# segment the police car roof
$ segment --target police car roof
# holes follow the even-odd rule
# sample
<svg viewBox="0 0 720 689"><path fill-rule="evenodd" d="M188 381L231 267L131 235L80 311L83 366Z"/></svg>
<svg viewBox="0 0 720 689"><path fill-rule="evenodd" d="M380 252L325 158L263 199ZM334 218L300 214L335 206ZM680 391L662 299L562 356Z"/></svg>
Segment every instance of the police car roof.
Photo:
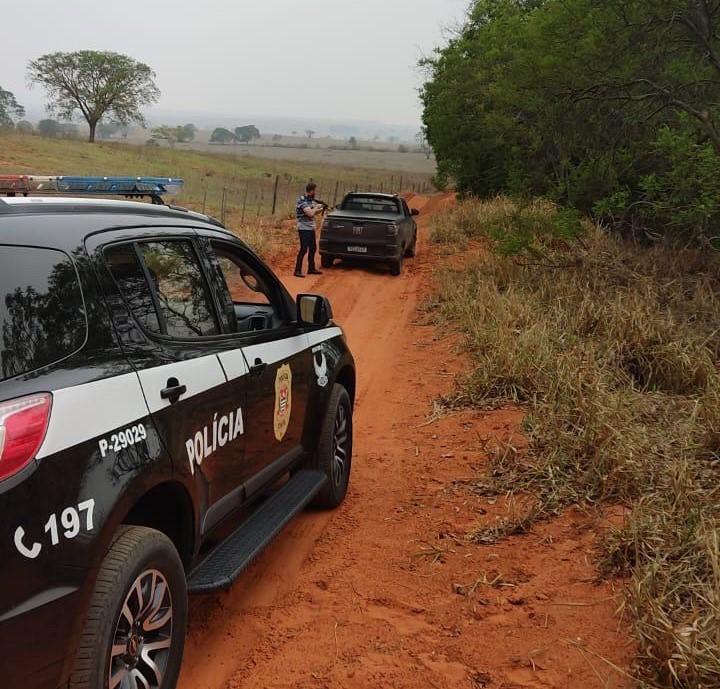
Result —
<svg viewBox="0 0 720 689"><path fill-rule="evenodd" d="M32 229L26 229L28 235L32 234L34 239L38 239L44 234L46 238L52 237L54 243L75 246L91 233L101 230L142 225L156 226L168 223L172 226L182 226L203 227L231 234L221 223L212 217L176 206L155 204L133 201L96 198L81 198L54 196L0 198L0 240L5 241L4 227L9 227L3 220L13 220L12 227L23 218L42 216L55 216L53 223L33 224ZM19 237L11 228L11 244ZM103 218L102 224L98 223L98 218Z"/></svg>
<svg viewBox="0 0 720 689"><path fill-rule="evenodd" d="M17 214L43 212L47 213L92 211L99 212L118 212L131 214L138 213L145 215L157 215L163 217L174 214L184 217L190 216L218 226L223 226L212 217L177 206L160 204L153 204L135 201L97 198L84 198L56 196L27 196L0 198L0 214L10 213Z"/></svg>

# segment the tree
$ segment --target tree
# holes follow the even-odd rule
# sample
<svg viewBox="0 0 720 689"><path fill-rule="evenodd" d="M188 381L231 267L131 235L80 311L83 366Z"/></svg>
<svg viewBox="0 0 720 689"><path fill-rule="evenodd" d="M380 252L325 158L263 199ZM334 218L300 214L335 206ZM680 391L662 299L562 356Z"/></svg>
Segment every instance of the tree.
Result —
<svg viewBox="0 0 720 689"><path fill-rule="evenodd" d="M32 123L27 120L19 120L15 126L17 131L26 132L32 132L34 128L33 127Z"/></svg>
<svg viewBox="0 0 720 689"><path fill-rule="evenodd" d="M64 123L59 123L59 130L60 136L64 139L80 139L80 133L78 125L73 123L66 122Z"/></svg>
<svg viewBox="0 0 720 689"><path fill-rule="evenodd" d="M219 127L214 129L211 135L210 140L211 143L218 143L223 144L236 143L237 140L234 134L226 128Z"/></svg>
<svg viewBox="0 0 720 689"><path fill-rule="evenodd" d="M178 141L183 143L190 142L194 141L195 133L199 130L194 124L190 123L186 124L179 128L178 137Z"/></svg>
<svg viewBox="0 0 720 689"><path fill-rule="evenodd" d="M28 75L30 82L44 87L50 100L48 111L70 121L79 111L88 123L90 130L89 141L94 143L97 124L105 115L122 124L133 122L145 122L140 108L158 101L160 92L154 82L155 74L150 67L127 56L112 52L88 51L79 51L70 53L57 52L44 55L28 64Z"/></svg>
<svg viewBox="0 0 720 689"><path fill-rule="evenodd" d="M420 132L417 133L416 138L417 143L421 150L426 156L428 160L431 158L433 152L432 147L429 142L427 136L427 128L423 127Z"/></svg>
<svg viewBox="0 0 720 689"><path fill-rule="evenodd" d="M261 138L260 130L254 125L246 125L248 126L236 127L234 131L236 139L241 143L249 143L253 140Z"/></svg>
<svg viewBox="0 0 720 689"><path fill-rule="evenodd" d="M313 131L315 130L307 129L305 132L308 138L308 139L312 139L313 135L317 132Z"/></svg>
<svg viewBox="0 0 720 689"><path fill-rule="evenodd" d="M358 141L356 137L355 136L351 136L348 141L348 142L353 150L356 150L358 147Z"/></svg>
<svg viewBox="0 0 720 689"><path fill-rule="evenodd" d="M701 235L720 224L720 210L713 199L720 198L720 176L712 168L720 165L720 4L714 0L475 0L465 25L452 37L448 45L423 63L429 76L421 92L425 133L438 161L438 176L455 181L457 190L484 196L503 191L545 196L606 219Z"/></svg>
<svg viewBox="0 0 720 689"><path fill-rule="evenodd" d="M25 110L17 101L13 93L5 90L0 87L0 127L12 127L14 123L14 118L22 118L25 114Z"/></svg>
<svg viewBox="0 0 720 689"><path fill-rule="evenodd" d="M60 123L53 119L42 119L37 126L38 132L42 135L51 138L57 138L58 134L60 134L62 130Z"/></svg>
<svg viewBox="0 0 720 689"><path fill-rule="evenodd" d="M181 128L177 127L172 127L165 125L161 125L153 128L151 131L151 139L158 141L161 140L166 140L170 148L173 149L177 140L177 131Z"/></svg>
<svg viewBox="0 0 720 689"><path fill-rule="evenodd" d="M120 129L120 125L116 122L99 122L97 129L97 133L101 139L108 139L117 133Z"/></svg>
<svg viewBox="0 0 720 689"><path fill-rule="evenodd" d="M177 126L161 125L156 127L151 130L151 138L156 141L163 140L167 141L172 150L177 142L184 143L192 141L194 138L196 129L194 125L189 124L182 126Z"/></svg>

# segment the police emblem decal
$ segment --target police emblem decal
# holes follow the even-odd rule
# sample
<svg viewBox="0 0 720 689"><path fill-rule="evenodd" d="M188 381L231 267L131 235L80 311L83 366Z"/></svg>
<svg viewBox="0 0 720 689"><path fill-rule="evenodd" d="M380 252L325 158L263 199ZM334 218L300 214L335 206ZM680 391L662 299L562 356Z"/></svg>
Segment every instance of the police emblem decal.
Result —
<svg viewBox="0 0 720 689"><path fill-rule="evenodd" d="M282 441L286 435L290 422L292 407L292 370L289 364L284 364L278 368L276 375L275 388L274 427L275 436L278 441Z"/></svg>

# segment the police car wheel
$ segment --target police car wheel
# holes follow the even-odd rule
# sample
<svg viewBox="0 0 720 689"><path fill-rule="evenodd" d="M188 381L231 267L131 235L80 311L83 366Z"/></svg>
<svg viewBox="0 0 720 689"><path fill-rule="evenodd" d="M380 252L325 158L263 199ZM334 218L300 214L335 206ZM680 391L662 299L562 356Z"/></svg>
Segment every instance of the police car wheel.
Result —
<svg viewBox="0 0 720 689"><path fill-rule="evenodd" d="M328 479L324 486L313 501L314 506L325 508L333 508L339 506L344 500L348 486L351 468L353 436L352 404L346 389L341 385L335 384L333 388L322 425L319 443L313 460L314 468L324 472Z"/></svg>
<svg viewBox="0 0 720 689"><path fill-rule="evenodd" d="M184 570L174 544L163 534L150 528L125 526L120 529L100 568L76 656L69 689L175 689L182 659L187 622L187 594Z"/></svg>
<svg viewBox="0 0 720 689"><path fill-rule="evenodd" d="M333 267L334 257L327 255L323 254L321 257L321 267L325 269L329 269Z"/></svg>

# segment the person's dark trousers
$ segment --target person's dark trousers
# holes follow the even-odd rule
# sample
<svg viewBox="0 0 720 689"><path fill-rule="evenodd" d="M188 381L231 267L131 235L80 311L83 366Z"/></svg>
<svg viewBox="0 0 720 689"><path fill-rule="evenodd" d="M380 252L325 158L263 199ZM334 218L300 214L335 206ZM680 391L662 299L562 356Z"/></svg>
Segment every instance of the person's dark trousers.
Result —
<svg viewBox="0 0 720 689"><path fill-rule="evenodd" d="M298 230L300 244L300 248L297 257L295 269L295 273L301 273L303 261L306 253L308 254L308 267L309 271L315 271L315 256L317 247L315 231L307 230Z"/></svg>

